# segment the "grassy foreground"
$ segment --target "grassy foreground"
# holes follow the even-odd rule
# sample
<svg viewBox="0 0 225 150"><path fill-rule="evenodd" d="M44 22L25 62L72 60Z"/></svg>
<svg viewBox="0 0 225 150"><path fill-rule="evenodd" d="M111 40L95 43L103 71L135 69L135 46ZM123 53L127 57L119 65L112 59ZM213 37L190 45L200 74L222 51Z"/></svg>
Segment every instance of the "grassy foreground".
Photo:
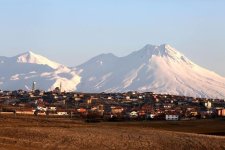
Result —
<svg viewBox="0 0 225 150"><path fill-rule="evenodd" d="M196 133L204 133L205 131L201 125L205 126L216 124L215 126L225 130L225 125L223 121L215 123L209 121L204 124L204 122L196 123L187 122L186 126L182 128L181 124L185 125L185 122L141 122L103 123L99 123L91 124L76 120L63 119L39 117L39 118L31 116L30 117L20 116L15 117L11 116L0 116L0 149L52 149L127 149L192 149L214 149L216 150L225 149L225 136L214 136L195 134ZM168 130L174 130L172 131L166 131ZM213 131L211 126L211 131ZM188 132L190 133L183 133Z"/></svg>

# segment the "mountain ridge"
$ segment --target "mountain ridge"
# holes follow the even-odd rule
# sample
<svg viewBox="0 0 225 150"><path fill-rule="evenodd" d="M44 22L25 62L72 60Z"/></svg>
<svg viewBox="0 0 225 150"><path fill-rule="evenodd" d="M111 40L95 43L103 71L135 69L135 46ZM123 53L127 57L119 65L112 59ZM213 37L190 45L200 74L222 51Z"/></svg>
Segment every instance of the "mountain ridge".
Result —
<svg viewBox="0 0 225 150"><path fill-rule="evenodd" d="M45 57L34 53L35 52L30 51L26 51L28 52L22 53L13 57L11 58L13 58L17 61L15 62L22 63L29 63L38 64L47 65L53 68L54 69L58 68L58 67L62 66L62 65L53 61L52 61Z"/></svg>
<svg viewBox="0 0 225 150"><path fill-rule="evenodd" d="M118 57L111 53L101 54L94 57L82 64L75 67L70 67L70 68L56 62L52 61L47 58L29 51L13 57L0 57L0 69L8 70L5 72L0 72L0 88L5 88L9 89L13 87L20 88L18 87L24 88L24 85L31 84L34 80L41 85L38 87L47 90L51 90L58 86L62 83L64 90L70 91L89 92L120 92L133 91L163 93L196 97L221 98L225 98L225 78L196 64L190 60L184 55L168 44L156 45L147 44L142 48L127 55L122 57ZM10 66L13 68L8 68Z"/></svg>
<svg viewBox="0 0 225 150"><path fill-rule="evenodd" d="M112 62L108 61L104 62L104 58L98 59L100 60L95 59L96 62L102 62L100 63L91 63L88 61L77 68L83 71L79 74L81 77L81 84L78 85L78 90L82 91L101 92L103 91L108 92L121 92L133 90L142 92L149 91L161 93L168 93L172 94L181 95L201 97L225 97L225 79L218 75L213 72L199 66L190 60L184 55L171 46L167 44L156 46L148 44L141 49L133 52L132 53L122 57L118 57L114 60Z"/></svg>
<svg viewBox="0 0 225 150"><path fill-rule="evenodd" d="M79 82L80 78L81 77L77 76L76 72L69 68L63 65L50 60L45 57L42 56L34 53L34 52L29 51L12 57L0 57L0 62L3 61L0 64L0 70L5 70L4 72L0 72L0 88L2 88L6 90L17 90L19 89L30 90L32 85L33 81L37 82L37 88L45 90L52 90L56 87L62 84L64 85L62 90L65 90L70 91L76 89L75 87Z"/></svg>

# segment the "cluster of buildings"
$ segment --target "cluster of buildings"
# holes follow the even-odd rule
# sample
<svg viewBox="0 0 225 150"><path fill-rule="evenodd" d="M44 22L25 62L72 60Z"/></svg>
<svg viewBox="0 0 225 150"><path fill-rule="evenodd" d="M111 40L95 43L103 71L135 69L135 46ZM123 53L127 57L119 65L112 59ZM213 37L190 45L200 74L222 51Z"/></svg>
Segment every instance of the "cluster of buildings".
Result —
<svg viewBox="0 0 225 150"><path fill-rule="evenodd" d="M6 113L38 115L55 116L66 116L74 118L83 118L89 120L107 120L112 121L121 120L187 120L211 118L225 117L225 100L221 99L215 99L197 98L164 94L157 94L150 92L141 93L133 91L124 93L88 93L66 92L61 92L60 88L57 88L53 91L46 92L39 90L25 91L21 90L13 91L0 91L0 113L2 114Z"/></svg>

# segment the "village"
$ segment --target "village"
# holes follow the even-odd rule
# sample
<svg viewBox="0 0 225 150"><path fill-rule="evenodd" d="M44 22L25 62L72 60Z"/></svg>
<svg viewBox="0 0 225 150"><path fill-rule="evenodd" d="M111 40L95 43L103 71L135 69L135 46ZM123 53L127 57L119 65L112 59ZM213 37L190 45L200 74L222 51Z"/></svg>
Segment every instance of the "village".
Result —
<svg viewBox="0 0 225 150"><path fill-rule="evenodd" d="M46 92L46 91L37 90L27 91L22 90L12 91L0 91L0 115L6 114L21 115L50 116L58 116L72 118L83 119L88 122L105 121L126 121L131 120L135 121L146 120L165 120L169 121L186 120L209 119L225 117L225 100L221 99L215 99L197 98L164 94L158 94L151 92L147 92L141 93L134 91L123 93L91 93L69 92L62 92L58 86L55 90Z"/></svg>

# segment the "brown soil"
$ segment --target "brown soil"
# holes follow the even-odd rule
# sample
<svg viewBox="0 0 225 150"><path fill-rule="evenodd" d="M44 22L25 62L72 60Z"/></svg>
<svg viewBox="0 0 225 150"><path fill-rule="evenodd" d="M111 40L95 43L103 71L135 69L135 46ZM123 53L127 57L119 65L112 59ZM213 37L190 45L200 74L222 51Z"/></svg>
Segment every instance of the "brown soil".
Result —
<svg viewBox="0 0 225 150"><path fill-rule="evenodd" d="M0 116L0 149L50 149L54 150L57 149L124 149L182 149L214 149L216 150L225 149L225 137L221 136L197 135L199 134L168 131L159 128L148 126L147 123L94 123L90 124L77 120L71 120L67 118L54 118L18 116L17 117L9 116Z"/></svg>

